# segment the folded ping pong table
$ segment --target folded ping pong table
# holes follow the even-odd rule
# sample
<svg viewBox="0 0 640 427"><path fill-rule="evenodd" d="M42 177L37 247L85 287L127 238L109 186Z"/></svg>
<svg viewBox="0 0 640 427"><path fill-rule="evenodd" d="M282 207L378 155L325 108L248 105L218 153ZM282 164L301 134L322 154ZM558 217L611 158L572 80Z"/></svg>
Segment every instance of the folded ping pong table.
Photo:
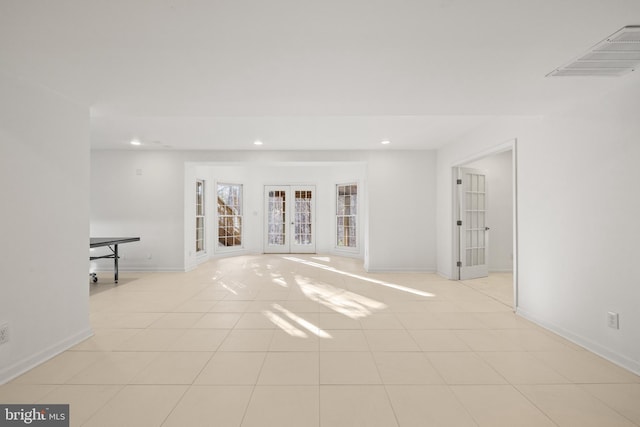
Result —
<svg viewBox="0 0 640 427"><path fill-rule="evenodd" d="M99 237L95 238L91 236L90 241L90 248L108 247L111 252L110 254L99 256L90 256L90 261L100 259L114 259L114 280L117 285L118 282L118 261L119 257L118 252L118 245L126 243L140 241L140 237L124 237L120 238L110 237L111 238ZM93 283L97 283L98 279L96 273L90 273Z"/></svg>

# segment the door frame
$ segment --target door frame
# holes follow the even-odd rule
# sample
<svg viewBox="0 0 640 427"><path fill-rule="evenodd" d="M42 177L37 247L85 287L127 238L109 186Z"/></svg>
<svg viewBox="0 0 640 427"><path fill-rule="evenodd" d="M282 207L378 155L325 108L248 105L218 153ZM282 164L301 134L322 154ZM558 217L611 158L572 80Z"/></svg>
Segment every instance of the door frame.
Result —
<svg viewBox="0 0 640 427"><path fill-rule="evenodd" d="M460 259L460 247L458 237L459 230L456 223L458 212L458 199L457 195L458 189L456 183L458 178L457 173L458 168L463 167L467 164L489 156L508 151L512 151L512 190L513 204L512 208L513 224L513 306L514 312L518 307L518 198L517 155L517 137L506 142L461 159L453 163L450 168L452 189L452 208L451 217L452 225L451 229L452 253L452 280L460 280L457 263Z"/></svg>
<svg viewBox="0 0 640 427"><path fill-rule="evenodd" d="M316 184L279 184L263 184L263 209L262 233L263 237L262 242L264 254L276 254L280 253L284 254L299 253L316 253L317 247L317 231L316 204L318 195ZM288 198L285 202L285 205L287 210L285 218L285 235L287 242L285 246L289 249L285 251L268 251L268 191L276 188L280 190L285 190ZM295 195L295 191L312 191L311 212L311 227L312 247L312 251L299 251L295 249L294 231Z"/></svg>

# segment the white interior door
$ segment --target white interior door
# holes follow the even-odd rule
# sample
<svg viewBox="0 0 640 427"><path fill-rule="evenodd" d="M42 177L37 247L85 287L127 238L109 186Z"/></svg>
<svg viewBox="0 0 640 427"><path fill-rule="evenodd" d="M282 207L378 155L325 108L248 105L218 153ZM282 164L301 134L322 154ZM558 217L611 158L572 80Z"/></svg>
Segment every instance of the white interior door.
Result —
<svg viewBox="0 0 640 427"><path fill-rule="evenodd" d="M456 183L458 190L458 212L457 223L459 242L459 255L457 265L459 269L459 279L464 280L488 276L488 268L489 228L487 224L487 182L485 174L481 171L467 168L458 168L458 174Z"/></svg>
<svg viewBox="0 0 640 427"><path fill-rule="evenodd" d="M265 236L264 253L315 253L315 186L288 186L265 186Z"/></svg>

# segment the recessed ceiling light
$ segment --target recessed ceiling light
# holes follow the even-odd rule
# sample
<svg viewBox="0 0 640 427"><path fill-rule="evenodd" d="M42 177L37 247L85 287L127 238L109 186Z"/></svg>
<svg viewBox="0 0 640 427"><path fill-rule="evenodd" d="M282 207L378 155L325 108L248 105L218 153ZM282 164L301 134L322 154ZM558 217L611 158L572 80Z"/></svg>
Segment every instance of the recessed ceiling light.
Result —
<svg viewBox="0 0 640 427"><path fill-rule="evenodd" d="M137 139L132 139L130 142L131 145L138 146L142 145L141 141Z"/></svg>
<svg viewBox="0 0 640 427"><path fill-rule="evenodd" d="M391 143L392 142L388 140L385 140L381 141L382 146L383 145L387 145Z"/></svg>
<svg viewBox="0 0 640 427"><path fill-rule="evenodd" d="M259 146L263 145L263 142L259 140L255 140L253 144L257 146Z"/></svg>

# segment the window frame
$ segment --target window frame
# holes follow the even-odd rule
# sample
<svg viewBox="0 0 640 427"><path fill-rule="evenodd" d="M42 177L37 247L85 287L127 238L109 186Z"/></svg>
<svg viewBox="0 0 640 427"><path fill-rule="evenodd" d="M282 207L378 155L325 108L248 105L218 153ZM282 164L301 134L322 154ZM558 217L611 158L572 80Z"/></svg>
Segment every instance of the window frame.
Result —
<svg viewBox="0 0 640 427"><path fill-rule="evenodd" d="M207 229L206 220L206 185L205 180L198 179L196 180L195 209L195 252L197 256L205 255L207 253L206 248L207 241L206 234ZM198 230L201 228L201 239L198 238ZM201 240L201 246L197 245ZM200 219L201 227L198 225ZM200 190L200 193L197 191Z"/></svg>
<svg viewBox="0 0 640 427"><path fill-rule="evenodd" d="M216 201L215 218L215 252L220 253L239 251L244 249L244 185L240 183L235 183L223 181L217 181L215 188ZM239 194L239 199L237 205L239 213L232 215L220 216L220 199L219 197L221 186L236 187ZM239 244L233 244L228 246L220 243L220 239L223 238L229 239L228 235L224 237L220 236L221 224L221 217L231 218L232 227L236 227L239 223ZM232 234L232 242L234 238Z"/></svg>
<svg viewBox="0 0 640 427"><path fill-rule="evenodd" d="M357 252L360 250L359 237L360 233L359 228L359 194L360 187L359 183L354 181L355 182L339 183L335 184L335 209L334 213L335 217L334 240L335 249L340 251ZM353 218L353 223L354 233L352 239L354 245L348 245L340 244L340 236L339 232L340 222L340 218ZM343 213L340 213L340 197L348 194L341 194L341 188L345 188L347 187L355 187L355 194L351 193L347 195L350 196L355 196L355 204L350 204L348 205L355 208L355 212L347 214ZM344 235L344 225L343 226L343 237ZM342 222L344 224L344 219Z"/></svg>

